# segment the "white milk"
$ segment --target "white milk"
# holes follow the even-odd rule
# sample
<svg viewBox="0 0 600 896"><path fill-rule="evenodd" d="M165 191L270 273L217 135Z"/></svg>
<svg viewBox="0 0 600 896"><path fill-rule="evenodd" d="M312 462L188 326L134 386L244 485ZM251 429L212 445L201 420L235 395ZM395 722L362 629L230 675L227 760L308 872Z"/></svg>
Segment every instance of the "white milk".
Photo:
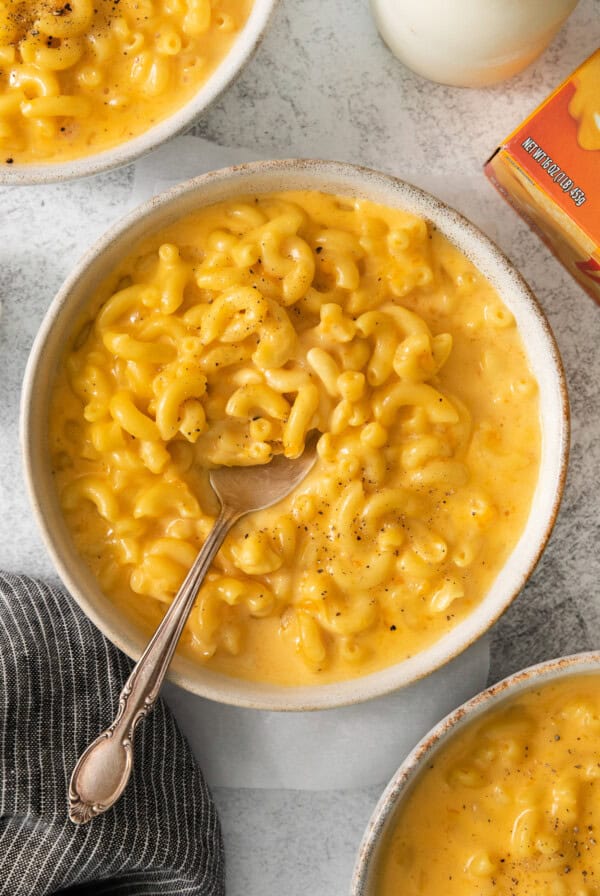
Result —
<svg viewBox="0 0 600 896"><path fill-rule="evenodd" d="M371 8L379 31L394 54L406 65L425 78L451 85L478 87L494 83L510 77L527 66L544 50L576 5L578 0L371 0Z"/></svg>

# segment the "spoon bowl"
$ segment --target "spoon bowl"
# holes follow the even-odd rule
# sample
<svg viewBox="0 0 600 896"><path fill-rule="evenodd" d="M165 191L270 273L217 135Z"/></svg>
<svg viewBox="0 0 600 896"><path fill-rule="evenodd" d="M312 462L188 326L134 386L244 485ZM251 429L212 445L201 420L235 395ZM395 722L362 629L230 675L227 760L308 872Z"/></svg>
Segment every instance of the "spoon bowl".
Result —
<svg viewBox="0 0 600 896"><path fill-rule="evenodd" d="M269 463L248 467L219 467L209 474L210 483L222 506L236 507L241 515L270 507L289 494L302 482L315 463L318 434L315 430L307 436L304 452L296 458L291 460L282 454L275 456Z"/></svg>

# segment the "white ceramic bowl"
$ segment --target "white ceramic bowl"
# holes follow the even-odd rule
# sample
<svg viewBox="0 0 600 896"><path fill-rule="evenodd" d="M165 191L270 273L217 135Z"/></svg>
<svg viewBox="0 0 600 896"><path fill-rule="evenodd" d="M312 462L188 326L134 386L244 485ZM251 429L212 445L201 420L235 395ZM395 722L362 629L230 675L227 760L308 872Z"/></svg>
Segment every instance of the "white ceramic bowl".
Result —
<svg viewBox="0 0 600 896"><path fill-rule="evenodd" d="M111 148L70 161L54 163L0 165L0 184L22 185L60 182L97 174L129 163L190 128L196 120L207 108L229 85L239 73L259 44L277 0L254 0L249 17L229 51L214 71L189 101L175 112L140 135Z"/></svg>
<svg viewBox="0 0 600 896"><path fill-rule="evenodd" d="M146 639L103 594L93 576L75 550L62 515L53 482L47 445L48 407L56 368L67 338L96 286L149 229L158 229L196 209L241 194L285 190L311 189L367 198L384 205L400 207L428 219L476 265L498 291L504 302L515 315L531 366L539 384L542 431L541 473L524 533L486 596L470 615L435 644L411 658L368 676L333 684L292 688L227 678L178 655L171 666L171 678L186 689L221 702L258 708L288 710L318 709L354 703L387 693L421 678L452 659L488 629L521 590L539 558L556 518L565 478L569 430L568 405L564 375L557 347L544 315L528 287L503 254L473 225L430 195L388 175L342 163L300 160L255 162L210 173L173 188L138 208L117 224L83 257L52 302L35 341L25 376L21 412L21 436L27 486L42 535L63 582L93 622L121 649L137 659Z"/></svg>
<svg viewBox="0 0 600 896"><path fill-rule="evenodd" d="M392 830L396 815L421 772L445 744L475 719L492 710L508 698L530 688L576 675L587 673L600 673L600 652L589 652L556 659L520 671L477 695L445 718L425 736L400 766L383 793L370 819L361 844L355 866L349 896L375 896L378 870L388 833Z"/></svg>

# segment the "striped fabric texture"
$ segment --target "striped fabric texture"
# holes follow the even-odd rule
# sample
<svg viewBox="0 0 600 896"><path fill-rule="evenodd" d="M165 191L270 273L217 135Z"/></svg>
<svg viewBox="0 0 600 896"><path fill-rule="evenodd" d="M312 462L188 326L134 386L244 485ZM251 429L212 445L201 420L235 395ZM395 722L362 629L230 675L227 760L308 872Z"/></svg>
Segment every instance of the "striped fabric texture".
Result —
<svg viewBox="0 0 600 896"><path fill-rule="evenodd" d="M67 795L69 776L81 752L112 720L122 686L131 670L131 662L97 631L73 601L59 589L26 577L0 573L0 895L5 896L40 896L52 893L133 896L184 896L221 896L224 892L224 860L218 816L199 767L168 709L161 701L136 731L134 774L124 795L114 808L83 826L75 826L67 816Z"/></svg>

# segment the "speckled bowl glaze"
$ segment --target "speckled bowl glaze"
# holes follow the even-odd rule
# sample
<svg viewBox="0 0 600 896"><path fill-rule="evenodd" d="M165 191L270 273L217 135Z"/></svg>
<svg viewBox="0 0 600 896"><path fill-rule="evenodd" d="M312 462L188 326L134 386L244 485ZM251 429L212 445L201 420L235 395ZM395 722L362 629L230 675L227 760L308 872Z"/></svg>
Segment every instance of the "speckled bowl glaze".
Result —
<svg viewBox="0 0 600 896"><path fill-rule="evenodd" d="M446 717L426 735L402 763L383 793L370 819L359 849L350 888L350 896L375 896L378 870L388 833L392 830L396 815L421 772L444 746L471 722L497 707L507 699L533 687L577 675L589 673L600 673L600 652L588 652L551 660L518 672L477 695Z"/></svg>
<svg viewBox="0 0 600 896"><path fill-rule="evenodd" d="M254 0L252 9L248 19L229 52L193 97L186 104L142 134L106 150L67 162L12 165L0 164L0 184L27 185L60 182L98 174L127 164L190 128L196 120L236 77L259 45L277 0Z"/></svg>
<svg viewBox="0 0 600 896"><path fill-rule="evenodd" d="M468 617L433 645L409 659L369 675L339 683L291 688L224 677L182 656L175 656L170 677L184 688L217 701L249 707L276 710L320 709L359 702L393 691L427 675L463 651L492 625L525 585L545 545L555 520L564 484L569 438L568 403L564 375L556 343L541 309L530 290L504 255L473 225L432 196L391 176L343 163L305 160L259 162L212 172L171 189L135 210L113 228L84 256L52 302L33 347L26 372L21 405L21 435L25 474L32 506L48 550L65 585L94 623L123 651L137 659L146 643L143 635L105 596L72 544L53 483L47 444L47 425L49 401L57 366L67 338L97 285L149 230L156 230L201 207L240 195L285 190L320 190L342 195L367 198L385 205L402 208L431 220L488 278L516 318L533 373L539 382L542 431L542 454L539 480L524 533L486 596Z"/></svg>

